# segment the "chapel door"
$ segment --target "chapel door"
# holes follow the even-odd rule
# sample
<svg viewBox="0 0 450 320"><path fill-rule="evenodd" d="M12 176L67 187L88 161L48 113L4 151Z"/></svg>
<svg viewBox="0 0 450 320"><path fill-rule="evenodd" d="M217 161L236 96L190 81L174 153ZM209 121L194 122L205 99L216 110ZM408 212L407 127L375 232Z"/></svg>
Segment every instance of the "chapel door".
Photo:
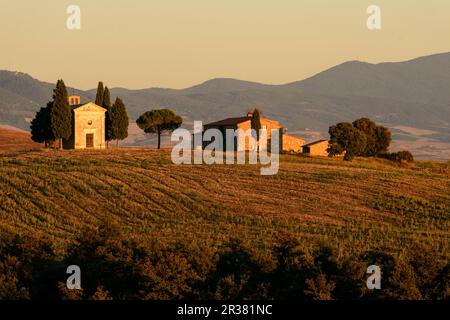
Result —
<svg viewBox="0 0 450 320"><path fill-rule="evenodd" d="M86 134L86 148L93 148L94 146L94 134Z"/></svg>

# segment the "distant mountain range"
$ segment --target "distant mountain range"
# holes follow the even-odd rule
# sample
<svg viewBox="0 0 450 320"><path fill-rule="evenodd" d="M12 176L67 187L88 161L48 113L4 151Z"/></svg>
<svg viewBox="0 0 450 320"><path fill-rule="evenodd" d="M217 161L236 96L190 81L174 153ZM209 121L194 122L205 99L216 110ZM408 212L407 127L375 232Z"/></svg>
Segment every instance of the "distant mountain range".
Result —
<svg viewBox="0 0 450 320"><path fill-rule="evenodd" d="M405 62L372 64L358 61L352 61L341 64L302 81L279 85L269 85L232 79L214 79L186 89L174 89L154 88L138 90L115 88L111 90L112 97L119 96L126 102L130 117L134 120L143 112L153 108L168 107L182 115L188 125L194 120L211 121L227 117L241 115L255 107L260 108L266 116L281 121L290 132L306 135L310 132L325 136L329 126L339 121L351 121L362 116L366 116L393 129L395 140L406 142L411 146L422 148L421 156L432 155L439 149L450 146L450 53L443 53L419 58ZM28 129L30 120L38 109L51 99L54 84L39 81L24 73L0 71L0 123ZM96 89L84 91L70 88L70 93L80 95L84 101L94 100ZM107 84L107 79L99 79Z"/></svg>

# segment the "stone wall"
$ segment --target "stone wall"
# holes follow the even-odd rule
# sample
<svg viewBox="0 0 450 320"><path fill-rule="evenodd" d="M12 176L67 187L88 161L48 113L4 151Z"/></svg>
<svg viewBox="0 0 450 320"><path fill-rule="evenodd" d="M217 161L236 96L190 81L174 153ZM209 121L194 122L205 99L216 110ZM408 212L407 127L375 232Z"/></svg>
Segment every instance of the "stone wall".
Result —
<svg viewBox="0 0 450 320"><path fill-rule="evenodd" d="M303 139L299 138L287 134L283 134L283 151L290 152L302 152L302 146L303 146L305 142Z"/></svg>

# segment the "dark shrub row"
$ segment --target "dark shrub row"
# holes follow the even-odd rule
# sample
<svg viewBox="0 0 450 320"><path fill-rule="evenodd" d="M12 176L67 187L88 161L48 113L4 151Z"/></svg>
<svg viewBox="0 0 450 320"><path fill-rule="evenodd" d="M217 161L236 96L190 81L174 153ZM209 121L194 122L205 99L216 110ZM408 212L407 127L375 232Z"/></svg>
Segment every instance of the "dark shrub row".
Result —
<svg viewBox="0 0 450 320"><path fill-rule="evenodd" d="M233 240L221 249L202 248L192 244L168 244L161 241L155 241L145 247L133 240L122 236L113 228L105 227L101 229L84 232L75 244L68 248L62 259L58 257L46 241L25 241L20 238L3 239L0 248L0 299L280 299L284 300L371 299L450 299L450 264L440 261L433 252L421 248L414 252L414 256L395 257L384 252L370 251L355 257L346 257L325 246L308 251L293 240L281 241L267 256ZM374 263L382 269L382 290L369 290L366 286L366 268ZM65 272L68 265L79 265L82 272L82 290L68 290L65 285L68 276Z"/></svg>
<svg viewBox="0 0 450 320"><path fill-rule="evenodd" d="M401 163L402 162L414 162L414 159L412 154L408 151L398 151L400 152L390 153L381 153L377 155L377 157Z"/></svg>

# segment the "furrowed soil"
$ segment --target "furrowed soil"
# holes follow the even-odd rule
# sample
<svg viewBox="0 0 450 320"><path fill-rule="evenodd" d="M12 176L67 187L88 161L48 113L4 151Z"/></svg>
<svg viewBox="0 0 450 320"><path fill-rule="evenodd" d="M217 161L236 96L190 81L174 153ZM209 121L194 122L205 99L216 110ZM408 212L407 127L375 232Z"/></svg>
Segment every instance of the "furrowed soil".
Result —
<svg viewBox="0 0 450 320"><path fill-rule="evenodd" d="M235 237L257 249L267 250L280 238L288 237L300 240L306 246L328 244L348 253L357 254L368 249L377 249L398 254L415 247L417 243L434 249L445 259L450 259L450 163L421 161L411 165L402 165L383 160L371 159L358 159L347 163L341 159L313 158L296 155L282 155L279 173L273 176L261 176L259 165L175 165L171 162L169 150L155 150L139 148L125 148L117 150L97 151L21 151L0 153L0 237L13 234L50 238L57 248L66 248L84 228L99 225L106 220L122 226L127 235L144 243L156 238L162 238L170 243L186 242L202 246L219 246Z"/></svg>

